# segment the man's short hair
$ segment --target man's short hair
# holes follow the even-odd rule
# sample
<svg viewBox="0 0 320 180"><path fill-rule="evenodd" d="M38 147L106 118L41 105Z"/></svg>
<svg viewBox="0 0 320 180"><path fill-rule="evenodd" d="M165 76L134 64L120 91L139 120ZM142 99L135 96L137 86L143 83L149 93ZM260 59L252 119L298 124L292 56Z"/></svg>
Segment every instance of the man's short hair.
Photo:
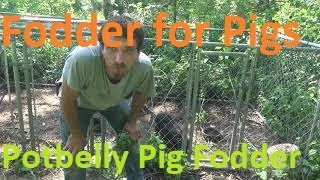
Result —
<svg viewBox="0 0 320 180"><path fill-rule="evenodd" d="M102 26L99 32L98 39L103 48L104 44L102 37L103 36L102 32L103 28L107 23L114 22L118 23L121 26L122 30L122 35L121 37L127 38L127 24L130 23L139 22L135 20L134 19L127 16L122 15L120 16L116 16L109 18L107 22ZM142 23L140 28L136 28L133 33L133 37L136 41L137 45L137 49L139 53L142 48L143 48L144 34L142 26ZM116 30L116 28L112 27L110 27L108 32L115 32Z"/></svg>

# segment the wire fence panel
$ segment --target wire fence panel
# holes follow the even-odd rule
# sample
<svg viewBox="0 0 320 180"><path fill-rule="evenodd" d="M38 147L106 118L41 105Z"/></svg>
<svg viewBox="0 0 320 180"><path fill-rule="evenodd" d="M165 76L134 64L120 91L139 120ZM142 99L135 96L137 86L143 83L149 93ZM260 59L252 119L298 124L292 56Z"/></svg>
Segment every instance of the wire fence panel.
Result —
<svg viewBox="0 0 320 180"><path fill-rule="evenodd" d="M182 48L176 47L168 41L168 28L163 32L162 46L156 46L155 32L147 25L143 52L149 56L153 64L157 96L151 99L144 109L140 124L143 134L148 138L155 130L169 149L181 149L186 150L190 157L193 153L193 147L198 144L208 144L207 154L217 150L227 152L236 150L242 142L248 143L249 147L253 149L260 149L261 143L266 142L268 146L286 143L295 144L302 150L318 137L315 130L320 124L318 113L319 89L320 49L308 47L284 48L279 54L272 56L266 56L259 53L258 47L252 48L243 43L247 39L241 39L231 47L226 47L220 42L215 42L220 36L221 30L205 31L203 40L208 41L200 48L193 42ZM17 35L12 47L0 48L0 125L1 129L0 133L1 143L8 143L13 141L28 149L36 147L40 150L42 145L51 146L60 141L58 119L60 102L56 94L55 83L56 79L60 78L66 56L76 44L74 40L72 46L59 48L55 47L48 42L38 48L23 47L23 38ZM183 31L178 30L176 39L184 39ZM48 29L53 21L43 21ZM95 139L90 139L91 151ZM94 121L89 127L97 127ZM103 138L109 138L103 134Z"/></svg>
<svg viewBox="0 0 320 180"><path fill-rule="evenodd" d="M246 48L240 49L234 52L231 52L231 48L217 46L215 47L204 47L202 53L200 60L201 62L199 84L199 90L195 120L194 144L209 144L208 149L210 153L216 150L221 150L227 152L229 151L231 145L231 141L234 135L234 125L237 114L240 115L241 109L237 102L239 102L239 94L241 86L246 78L241 80L242 74L246 75L246 73L248 66L246 63ZM230 51L220 51L224 49L230 49ZM215 51L205 51L210 49ZM243 72L240 70L245 68Z"/></svg>
<svg viewBox="0 0 320 180"><path fill-rule="evenodd" d="M147 40L145 46L146 47L144 51L151 59L154 68L155 80L157 95L150 103L147 107L154 116L154 121L155 129L162 137L165 143L172 149L182 149L182 138L186 138L188 137L182 136L182 132L187 132L185 128L186 118L186 114L190 105L190 99L187 101L187 93L191 91L191 89L188 85L192 79L188 77L189 67L189 62L194 60L196 51L191 45L184 48L178 48L173 46L168 42L164 42L162 46L156 48L154 40ZM169 53L174 52L176 53Z"/></svg>
<svg viewBox="0 0 320 180"><path fill-rule="evenodd" d="M311 126L316 110L316 103L319 98L318 93L317 95L318 88L320 61L319 49L310 49L305 50L287 49L282 50L282 52L275 56L262 56L258 57L258 64L256 72L256 90L253 96L252 102L257 108L257 112L260 112L264 121L259 122L255 122L254 118L250 119L256 124L260 124L266 128L260 130L259 136L253 137L248 134L246 138L253 139L258 142L266 141L271 145L283 142L295 144L302 148L306 146L306 143L310 133ZM270 134L272 138L268 140L265 139L266 134ZM256 119L259 117L255 114Z"/></svg>

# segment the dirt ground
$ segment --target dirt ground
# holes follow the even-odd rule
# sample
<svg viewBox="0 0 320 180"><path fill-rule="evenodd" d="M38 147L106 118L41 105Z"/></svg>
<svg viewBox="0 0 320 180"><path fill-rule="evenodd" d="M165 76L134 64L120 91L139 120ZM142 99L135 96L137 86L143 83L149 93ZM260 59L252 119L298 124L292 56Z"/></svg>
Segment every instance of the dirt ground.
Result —
<svg viewBox="0 0 320 180"><path fill-rule="evenodd" d="M232 135L232 124L235 113L235 105L231 103L221 102L208 102L203 106L203 110L207 113L207 122L201 125L195 127L194 139L194 144L208 144L211 152L216 149L219 149L228 152ZM53 86L52 88L47 88L35 89L35 109L33 106L33 113L35 113L34 123L37 130L35 134L41 147L45 145L54 148L56 143L60 142L59 125L58 121L59 109L59 101L55 94ZM9 97L3 90L0 94L0 153L2 153L4 144L13 143L17 140L18 136L19 125L17 117L17 109L15 104L13 104L13 118L10 117L10 108ZM280 142L276 136L269 131L262 118L256 111L249 110L248 115L248 119L245 130L245 139L250 143L253 148L260 149L261 142L267 142L269 146ZM211 168L206 168L190 173L190 176L199 177L195 179L232 179L236 180L245 179L257 179L252 172L241 172L230 170L219 170ZM165 103L156 103L149 108L152 112L156 114L160 112L168 112L176 116L180 119L184 114L183 105L175 102L166 101ZM63 179L63 173L61 169L45 169L37 173L38 177L45 180L54 179L58 180ZM224 138L217 142L209 142L204 137L202 132L204 128L209 126L214 127ZM29 171L18 175L13 172L0 170L0 179L13 179L17 180L28 179L34 179L32 174ZM146 134L152 130L153 121L151 113L146 110L140 121L140 126L143 134ZM22 94L24 128L27 141L30 141L29 133L27 100L24 91ZM88 179L104 179L93 172L88 172ZM15 102L16 98L14 92L11 95L11 101Z"/></svg>

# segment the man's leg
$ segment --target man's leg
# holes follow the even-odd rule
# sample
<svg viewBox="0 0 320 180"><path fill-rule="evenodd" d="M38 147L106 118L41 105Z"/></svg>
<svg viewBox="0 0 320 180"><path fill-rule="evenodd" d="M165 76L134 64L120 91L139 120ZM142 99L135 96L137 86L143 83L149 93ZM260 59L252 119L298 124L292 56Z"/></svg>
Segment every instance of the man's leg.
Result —
<svg viewBox="0 0 320 180"><path fill-rule="evenodd" d="M130 107L129 102L128 100L124 100L119 106L113 107L101 112L101 114L105 116L109 122L112 127L113 127L117 134L123 129L130 111ZM139 166L139 154L135 152L129 150L129 154L127 160L125 164L125 168L126 172L127 180L143 180L143 171ZM134 149L133 147L130 149Z"/></svg>
<svg viewBox="0 0 320 180"><path fill-rule="evenodd" d="M65 180L85 180L86 178L86 169L83 169L78 167L74 164L69 168L68 169L64 169L64 174ZM80 125L81 129L85 136L87 134L87 130L89 125L90 119L94 113L94 111L86 109L80 108L79 107L77 111L77 115ZM64 116L63 112L61 112L60 115L60 132L63 146L65 145L68 139L70 132L69 128Z"/></svg>

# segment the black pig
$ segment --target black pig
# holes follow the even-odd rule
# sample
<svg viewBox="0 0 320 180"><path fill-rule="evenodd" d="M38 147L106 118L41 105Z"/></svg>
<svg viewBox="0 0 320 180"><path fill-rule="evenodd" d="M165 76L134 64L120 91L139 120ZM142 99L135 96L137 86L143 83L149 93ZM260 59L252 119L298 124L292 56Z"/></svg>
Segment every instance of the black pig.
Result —
<svg viewBox="0 0 320 180"><path fill-rule="evenodd" d="M156 133L160 136L163 141L168 149L173 150L178 150L182 148L182 131L179 125L178 124L177 119L171 116L167 113L159 113L155 118L155 129Z"/></svg>

